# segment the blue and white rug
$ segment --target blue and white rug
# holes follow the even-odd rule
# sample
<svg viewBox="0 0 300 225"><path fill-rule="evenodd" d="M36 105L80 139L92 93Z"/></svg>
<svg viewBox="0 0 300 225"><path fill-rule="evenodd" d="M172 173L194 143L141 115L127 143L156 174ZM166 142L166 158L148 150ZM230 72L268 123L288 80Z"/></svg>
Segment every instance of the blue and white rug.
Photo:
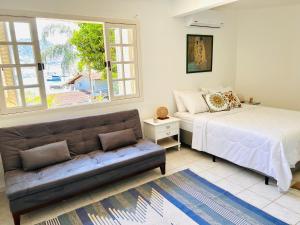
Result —
<svg viewBox="0 0 300 225"><path fill-rule="evenodd" d="M286 224L257 208L245 202L226 191L216 186L189 170L185 170L166 177L164 177L108 198L101 201L75 210L39 224L40 225L139 225L193 225L218 224L222 225L233 224L249 225Z"/></svg>

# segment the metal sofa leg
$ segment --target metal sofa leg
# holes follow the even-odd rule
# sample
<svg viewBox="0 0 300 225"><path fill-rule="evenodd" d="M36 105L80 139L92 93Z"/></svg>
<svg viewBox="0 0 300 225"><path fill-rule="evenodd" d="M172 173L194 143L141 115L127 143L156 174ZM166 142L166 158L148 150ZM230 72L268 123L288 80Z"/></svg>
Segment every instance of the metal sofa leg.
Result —
<svg viewBox="0 0 300 225"><path fill-rule="evenodd" d="M13 214L14 225L20 225L20 214Z"/></svg>
<svg viewBox="0 0 300 225"><path fill-rule="evenodd" d="M213 162L216 162L216 156L213 155L212 158Z"/></svg>
<svg viewBox="0 0 300 225"><path fill-rule="evenodd" d="M166 165L165 163L161 165L160 168L162 175L165 175L165 171Z"/></svg>
<svg viewBox="0 0 300 225"><path fill-rule="evenodd" d="M265 185L269 185L269 177L265 176Z"/></svg>

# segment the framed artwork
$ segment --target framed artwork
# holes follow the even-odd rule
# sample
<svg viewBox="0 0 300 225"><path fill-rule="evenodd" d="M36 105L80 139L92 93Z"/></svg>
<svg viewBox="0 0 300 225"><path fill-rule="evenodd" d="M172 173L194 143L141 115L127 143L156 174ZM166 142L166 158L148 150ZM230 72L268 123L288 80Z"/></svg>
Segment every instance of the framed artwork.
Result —
<svg viewBox="0 0 300 225"><path fill-rule="evenodd" d="M186 73L191 73L210 72L212 71L213 53L213 36L209 35L194 35L188 34L187 37L187 45L186 66Z"/></svg>

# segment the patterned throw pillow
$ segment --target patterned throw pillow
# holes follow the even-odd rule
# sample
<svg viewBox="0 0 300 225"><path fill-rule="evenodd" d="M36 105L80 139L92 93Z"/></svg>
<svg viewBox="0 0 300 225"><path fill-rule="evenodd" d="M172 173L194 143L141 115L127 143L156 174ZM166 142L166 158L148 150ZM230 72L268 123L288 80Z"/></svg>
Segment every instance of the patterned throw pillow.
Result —
<svg viewBox="0 0 300 225"><path fill-rule="evenodd" d="M240 101L237 95L231 91L227 91L229 92L224 92L223 95L228 104L231 109L234 108L240 108L242 106Z"/></svg>
<svg viewBox="0 0 300 225"><path fill-rule="evenodd" d="M203 96L209 108L210 112L217 112L230 110L230 108L227 102L224 98L222 93L213 93L215 94L211 94L203 95Z"/></svg>

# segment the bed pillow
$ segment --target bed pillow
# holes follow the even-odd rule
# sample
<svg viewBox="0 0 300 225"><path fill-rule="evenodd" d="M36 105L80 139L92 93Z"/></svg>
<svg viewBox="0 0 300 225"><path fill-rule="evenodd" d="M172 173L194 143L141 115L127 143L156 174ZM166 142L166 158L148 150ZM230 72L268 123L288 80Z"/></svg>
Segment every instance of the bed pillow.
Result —
<svg viewBox="0 0 300 225"><path fill-rule="evenodd" d="M219 92L221 93L226 92L228 92L234 90L230 87L216 87L212 88L200 88L200 91L205 92L207 94L211 94Z"/></svg>
<svg viewBox="0 0 300 225"><path fill-rule="evenodd" d="M240 100L236 94L234 92L230 91L228 92L224 92L223 95L225 99L227 102L227 103L231 109L236 108L240 108L242 106Z"/></svg>
<svg viewBox="0 0 300 225"><path fill-rule="evenodd" d="M22 151L21 150L20 155L24 171L28 171L33 170L41 168L48 166L65 161L70 160L71 158L69 151L68 146L66 141L60 141L62 142L58 142L45 145L33 148L28 150Z"/></svg>
<svg viewBox="0 0 300 225"><path fill-rule="evenodd" d="M215 112L226 111L230 110L230 108L222 93L215 93L213 94L209 94L203 95L203 97L206 102L210 112Z"/></svg>
<svg viewBox="0 0 300 225"><path fill-rule="evenodd" d="M177 108L177 111L180 112L186 112L187 110L182 101L180 96L181 92L179 91L173 91L174 96Z"/></svg>
<svg viewBox="0 0 300 225"><path fill-rule="evenodd" d="M200 113L209 111L209 109L202 96L203 94L203 92L192 92L188 93L183 93L181 94L181 98L185 107L186 107L188 111L192 114Z"/></svg>
<svg viewBox="0 0 300 225"><path fill-rule="evenodd" d="M127 130L123 130L107 133L100 134L97 136L99 136L103 151L108 151L123 147L124 147L138 143L135 135L133 129L125 129Z"/></svg>
<svg viewBox="0 0 300 225"><path fill-rule="evenodd" d="M184 104L182 100L181 95L187 93L194 93L199 91L188 90L184 91L180 91L174 90L176 91L173 91L174 96L177 108L177 111L180 112L186 112L188 111Z"/></svg>

